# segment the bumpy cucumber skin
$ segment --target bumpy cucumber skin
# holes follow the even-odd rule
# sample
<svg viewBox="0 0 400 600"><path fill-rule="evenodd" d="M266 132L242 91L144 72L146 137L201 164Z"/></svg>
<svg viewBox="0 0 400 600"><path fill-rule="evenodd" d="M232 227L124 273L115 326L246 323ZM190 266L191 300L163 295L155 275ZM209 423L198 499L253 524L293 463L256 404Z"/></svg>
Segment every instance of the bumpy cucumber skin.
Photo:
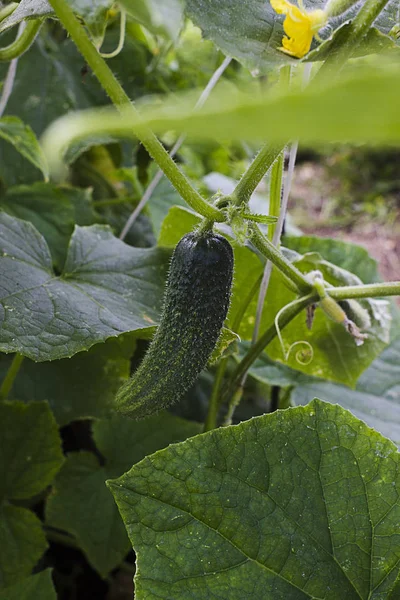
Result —
<svg viewBox="0 0 400 600"><path fill-rule="evenodd" d="M233 272L233 253L230 244L223 236L209 232L193 232L185 235L176 246L171 261L160 325L141 364L130 380L121 387L116 396L116 407L118 411L132 418L139 419L152 414L178 401L192 385L205 366L219 338L224 321L228 312Z"/></svg>

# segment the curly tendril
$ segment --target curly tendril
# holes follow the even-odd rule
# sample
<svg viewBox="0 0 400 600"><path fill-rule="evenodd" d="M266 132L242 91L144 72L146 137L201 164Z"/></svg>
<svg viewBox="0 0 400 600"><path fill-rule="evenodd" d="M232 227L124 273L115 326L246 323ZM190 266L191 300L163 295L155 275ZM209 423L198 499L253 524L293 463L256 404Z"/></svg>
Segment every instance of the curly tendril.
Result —
<svg viewBox="0 0 400 600"><path fill-rule="evenodd" d="M300 340L295 342L291 344L287 350L286 350L282 335L280 329L279 324L279 320L282 314L288 309L293 306L302 302L302 298L295 300L281 308L278 312L274 320L278 338L280 343L285 362L287 362L292 351L295 347L301 345L306 347L309 352L305 353L305 350L297 351L295 357L298 363L304 366L310 364L313 359L314 355L313 348L309 342L305 340Z"/></svg>

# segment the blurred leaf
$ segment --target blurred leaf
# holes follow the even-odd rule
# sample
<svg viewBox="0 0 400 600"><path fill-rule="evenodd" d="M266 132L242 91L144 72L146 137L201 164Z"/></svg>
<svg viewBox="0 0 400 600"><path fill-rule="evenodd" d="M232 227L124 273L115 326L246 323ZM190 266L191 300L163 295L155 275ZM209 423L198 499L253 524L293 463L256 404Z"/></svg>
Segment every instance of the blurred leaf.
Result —
<svg viewBox="0 0 400 600"><path fill-rule="evenodd" d="M117 508L105 484L106 478L118 476L149 454L174 442L183 440L196 434L201 430L201 425L179 419L166 412L138 423L115 414L108 420L97 421L94 425L93 434L95 442L105 461L104 467L100 465L96 457L88 452L72 453L57 477L53 493L49 498L46 511L47 522L52 526L66 530L76 538L93 566L103 577L122 562L130 547L124 525L118 514Z"/></svg>
<svg viewBox="0 0 400 600"><path fill-rule="evenodd" d="M45 241L30 223L0 213L1 251L0 261L2 310L1 318L0 349L5 352L18 352L36 361L46 361L69 357L98 343L126 332L147 329L157 324L163 295L165 276L170 254L166 249L141 249L131 248L113 236L109 228L97 225L85 228L77 227L71 239L64 270L61 276L56 277L53 271L49 250Z"/></svg>
<svg viewBox="0 0 400 600"><path fill-rule="evenodd" d="M16 8L9 17L3 20L0 24L0 33L20 23L22 20L47 16L53 14L53 9L47 0L21 0Z"/></svg>
<svg viewBox="0 0 400 600"><path fill-rule="evenodd" d="M133 336L129 334L112 338L101 344L97 344L88 351L79 353L70 358L48 362L36 363L26 358L23 362L10 394L10 398L16 398L25 402L47 400L60 427L78 419L89 418L101 418L109 415L116 392L130 373L130 359L134 349L134 343ZM0 379L5 375L13 357L2 354L0 358Z"/></svg>
<svg viewBox="0 0 400 600"><path fill-rule="evenodd" d="M0 207L10 215L31 222L44 237L50 249L56 268L61 271L66 257L68 245L76 223L80 225L93 224L97 219L90 202L90 196L83 190L75 188L61 187L43 183L38 183L28 186L16 186L8 189L6 193L0 197Z"/></svg>
<svg viewBox="0 0 400 600"><path fill-rule="evenodd" d="M7 504L8 499L18 500L27 499L39 493L50 483L63 462L63 457L58 429L47 403L43 402L29 405L18 402L2 402L0 406L0 437L1 441L0 452L0 586L8 586L28 575L45 550L47 545L40 521L32 511Z"/></svg>
<svg viewBox="0 0 400 600"><path fill-rule="evenodd" d="M292 392L292 400L297 404L307 404L315 395L319 395L329 402L336 403L350 410L359 418L363 419L369 426L373 427L400 445L400 338L397 338L372 364L360 377L355 390L350 389L344 386L300 377L298 383Z"/></svg>
<svg viewBox="0 0 400 600"><path fill-rule="evenodd" d="M2 117L0 120L0 137L13 145L16 150L38 169L40 170L45 178L49 177L47 162L42 150L34 133L30 127L22 122L20 118L16 117Z"/></svg>
<svg viewBox="0 0 400 600"><path fill-rule="evenodd" d="M0 600L57 600L55 591L53 586L50 569L47 569L35 575L29 577L20 581L14 585L2 591L0 589Z"/></svg>
<svg viewBox="0 0 400 600"><path fill-rule="evenodd" d="M222 428L194 438L147 457L119 479L108 483L117 503L138 558L134 587L137 600L153 597L161 598L198 599L214 597L232 600L271 598L299 599L314 598L357 600L396 597L399 571L399 544L397 530L400 507L399 455L392 443L341 408L315 400L308 405L252 419L234 427Z"/></svg>
<svg viewBox="0 0 400 600"><path fill-rule="evenodd" d="M147 28L150 32L164 36L176 41L183 23L183 0L121 0L121 4L127 11L129 15Z"/></svg>
<svg viewBox="0 0 400 600"><path fill-rule="evenodd" d="M141 123L160 133L168 130L183 131L198 139L210 139L227 141L240 139L284 143L289 139L299 139L306 144L314 144L318 142L361 142L379 144L397 143L400 139L400 126L398 120L397 100L400 94L400 71L397 64L390 66L375 64L374 68L371 64L349 67L339 79L331 78L322 85L316 80L303 90L294 89L284 92L271 87L264 92L254 87L245 93L233 91L232 87L221 87L213 93L204 107L194 113L192 109L199 92L165 96L162 103L149 103L141 105ZM125 116L127 127L137 122ZM121 119L117 114L110 111L109 118Z"/></svg>
<svg viewBox="0 0 400 600"><path fill-rule="evenodd" d="M15 499L24 499L32 497L44 489L51 481L63 462L60 439L56 423L46 401L29 405L18 402L2 402L0 406L0 436L2 440L0 462L0 501L6 498Z"/></svg>
<svg viewBox="0 0 400 600"><path fill-rule="evenodd" d="M21 579L29 575L37 562L41 557L48 547L42 527L42 523L32 511L19 507L11 505L0 505L0 587L5 587L21 581ZM9 596L5 595L6 599L9 600Z"/></svg>

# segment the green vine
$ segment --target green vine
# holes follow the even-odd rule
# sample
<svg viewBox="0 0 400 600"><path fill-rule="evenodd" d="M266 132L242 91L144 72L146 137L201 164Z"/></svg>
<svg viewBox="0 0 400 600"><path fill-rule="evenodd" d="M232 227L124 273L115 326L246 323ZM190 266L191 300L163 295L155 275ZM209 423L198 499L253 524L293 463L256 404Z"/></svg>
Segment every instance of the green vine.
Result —
<svg viewBox="0 0 400 600"><path fill-rule="evenodd" d="M29 49L39 31L40 28L43 23L43 19L36 19L34 20L28 21L22 33L10 45L0 49L0 61L10 61L20 56Z"/></svg>

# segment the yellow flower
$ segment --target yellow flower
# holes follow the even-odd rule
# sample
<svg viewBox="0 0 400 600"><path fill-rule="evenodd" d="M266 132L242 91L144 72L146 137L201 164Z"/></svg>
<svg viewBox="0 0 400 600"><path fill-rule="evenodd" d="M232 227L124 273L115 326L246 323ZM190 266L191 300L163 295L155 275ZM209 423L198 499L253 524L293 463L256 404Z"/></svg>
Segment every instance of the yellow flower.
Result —
<svg viewBox="0 0 400 600"><path fill-rule="evenodd" d="M303 5L302 0L298 0L299 8L286 0L270 0L271 7L278 13L286 15L283 25L284 30L287 35L283 37L281 50L286 53L298 58L301 58L309 52L313 36L317 34L318 30L325 25L327 18L325 11L319 9L307 12Z"/></svg>

